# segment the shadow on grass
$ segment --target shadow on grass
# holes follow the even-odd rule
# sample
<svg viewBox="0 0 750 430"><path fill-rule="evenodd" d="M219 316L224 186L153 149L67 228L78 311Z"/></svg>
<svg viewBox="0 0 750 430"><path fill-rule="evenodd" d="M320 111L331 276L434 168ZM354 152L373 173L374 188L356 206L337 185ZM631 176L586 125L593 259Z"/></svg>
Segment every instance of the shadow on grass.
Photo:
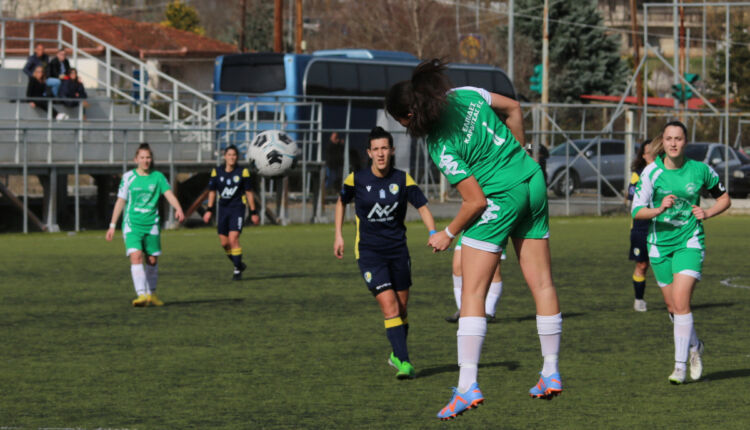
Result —
<svg viewBox="0 0 750 430"><path fill-rule="evenodd" d="M417 372L417 377L422 378L432 376L438 374L449 372L456 372L460 369L457 364L452 364L448 365L443 365L425 369ZM513 371L517 369L521 365L516 361L503 361L505 362L480 363L478 367L480 368L499 367L506 367L508 370Z"/></svg>
<svg viewBox="0 0 750 430"><path fill-rule="evenodd" d="M729 307L734 305L734 303L730 302L726 302L722 303L707 303L703 304L691 305L691 310L694 309L703 309L717 307Z"/></svg>
<svg viewBox="0 0 750 430"><path fill-rule="evenodd" d="M165 302L164 306L186 306L204 304L238 304L242 303L246 299L240 298L226 298L224 299L215 299L199 300L181 301L177 301Z"/></svg>
<svg viewBox="0 0 750 430"><path fill-rule="evenodd" d="M254 281L274 279L300 278L309 277L309 274L299 273L282 273L278 274L274 274L254 276L248 275L243 277L242 281Z"/></svg>
<svg viewBox="0 0 750 430"><path fill-rule="evenodd" d="M567 318L572 318L586 315L586 313L574 312L570 312L572 313L563 313L562 315L563 321ZM514 320L518 322L533 320L536 320L536 315L529 315L524 317L516 318L509 318L510 320Z"/></svg>
<svg viewBox="0 0 750 430"><path fill-rule="evenodd" d="M734 370L729 370L711 373L704 376L697 382L708 382L726 379L732 379L737 378L750 377L750 369L736 369Z"/></svg>

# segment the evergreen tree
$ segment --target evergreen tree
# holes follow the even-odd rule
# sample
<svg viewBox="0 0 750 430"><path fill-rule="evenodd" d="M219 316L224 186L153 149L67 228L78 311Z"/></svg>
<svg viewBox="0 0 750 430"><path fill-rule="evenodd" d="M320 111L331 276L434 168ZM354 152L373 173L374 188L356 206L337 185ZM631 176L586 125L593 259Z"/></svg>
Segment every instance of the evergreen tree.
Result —
<svg viewBox="0 0 750 430"><path fill-rule="evenodd" d="M731 45L729 51L730 56L729 79L729 90L732 107L739 108L745 110L750 107L750 86L746 84L750 79L750 38L745 23L737 23L731 31ZM709 72L710 93L719 100L723 100L725 93L725 49L723 45L716 49L713 65Z"/></svg>
<svg viewBox="0 0 750 430"><path fill-rule="evenodd" d="M563 0L550 2L549 11L549 87L550 101L561 102L578 102L583 94L619 94L624 90L629 72L626 62L622 60L619 53L620 45L617 35L607 35L603 29L603 21L596 8L596 2L592 0ZM534 55L537 64L542 63L542 35L543 25L542 16L543 8L541 0L518 0L516 4L516 30L520 36L524 36L533 41Z"/></svg>
<svg viewBox="0 0 750 430"><path fill-rule="evenodd" d="M273 2L259 0L252 2L248 1L245 23L245 50L252 52L262 52L273 51L274 11L274 6ZM240 35L238 30L235 39L239 41Z"/></svg>
<svg viewBox="0 0 750 430"><path fill-rule="evenodd" d="M168 4L165 13L166 20L161 23L162 25L180 30L192 32L201 35L205 35L205 30L200 24L200 18L196 9L189 5L183 3L179 0L175 0Z"/></svg>

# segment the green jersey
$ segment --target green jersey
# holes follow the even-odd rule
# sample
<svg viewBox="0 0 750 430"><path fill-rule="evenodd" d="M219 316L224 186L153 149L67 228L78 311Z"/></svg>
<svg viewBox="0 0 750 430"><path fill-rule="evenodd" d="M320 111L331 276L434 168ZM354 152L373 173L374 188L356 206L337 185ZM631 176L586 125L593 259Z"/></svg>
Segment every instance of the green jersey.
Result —
<svg viewBox="0 0 750 430"><path fill-rule="evenodd" d="M668 169L664 167L663 157L660 156L643 170L634 192L632 214L633 218L640 209L645 207L654 208L660 207L663 199L670 194L676 196L673 206L651 220L648 237L648 243L661 246L668 245L690 245L690 241L702 240L703 234L703 225L692 213L692 207L700 205L700 193L702 189L709 190L716 198L725 192L717 173L710 167L703 163L686 158L681 168L677 169Z"/></svg>
<svg viewBox="0 0 750 430"><path fill-rule="evenodd" d="M496 195L511 189L529 178L540 169L539 165L529 156L505 125L491 108L491 96L486 90L470 87L462 87L450 91L447 97L447 104L438 128L427 136L427 147L433 161L439 168L451 184L456 184L473 175L486 196Z"/></svg>
<svg viewBox="0 0 750 430"><path fill-rule="evenodd" d="M159 224L158 204L160 196L171 188L170 187L164 175L157 171L153 171L149 174L144 176L138 174L135 169L124 174L121 181L118 192L118 197L128 201L124 211L123 226L123 231L126 224L131 229L135 229L148 231Z"/></svg>

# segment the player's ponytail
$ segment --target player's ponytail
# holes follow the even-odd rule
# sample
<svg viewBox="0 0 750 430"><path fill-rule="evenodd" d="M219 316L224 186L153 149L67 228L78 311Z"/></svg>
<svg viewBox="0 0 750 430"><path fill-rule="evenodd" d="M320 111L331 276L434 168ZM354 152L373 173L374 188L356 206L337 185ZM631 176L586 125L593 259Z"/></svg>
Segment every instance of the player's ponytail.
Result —
<svg viewBox="0 0 750 430"><path fill-rule="evenodd" d="M422 137L428 134L438 123L443 113L447 100L447 92L453 87L444 72L446 63L439 59L432 59L419 64L413 72L410 80L397 83L389 90L386 99L386 108L390 115L397 119L410 119L407 128L410 135L414 137Z"/></svg>

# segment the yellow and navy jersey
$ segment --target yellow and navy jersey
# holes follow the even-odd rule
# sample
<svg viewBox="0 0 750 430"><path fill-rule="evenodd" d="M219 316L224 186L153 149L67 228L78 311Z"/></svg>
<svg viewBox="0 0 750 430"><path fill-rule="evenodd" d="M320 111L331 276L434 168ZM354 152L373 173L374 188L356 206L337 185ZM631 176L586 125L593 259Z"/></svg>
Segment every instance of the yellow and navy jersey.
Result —
<svg viewBox="0 0 750 430"><path fill-rule="evenodd" d="M359 250L364 249L382 252L393 251L406 246L406 228L404 223L407 207L407 202L418 208L427 204L427 199L409 174L401 170L393 169L383 178L379 178L372 173L371 169L367 168L351 174L344 181L341 193L341 199L344 204L354 201L357 230L355 244L355 256L359 260Z"/></svg>
<svg viewBox="0 0 750 430"><path fill-rule="evenodd" d="M630 182L628 188L628 200L632 202L635 192L637 184L640 178L640 175L643 170L642 168L638 171L632 171L631 176ZM647 232L650 224L650 220L639 220L631 219L631 229L643 232Z"/></svg>
<svg viewBox="0 0 750 430"><path fill-rule="evenodd" d="M252 183L250 179L250 174L247 168L236 167L232 171L227 172L225 167L221 167L212 169L208 186L209 190L216 191L219 196L219 204L223 207L237 207L245 204L245 191L252 191Z"/></svg>

